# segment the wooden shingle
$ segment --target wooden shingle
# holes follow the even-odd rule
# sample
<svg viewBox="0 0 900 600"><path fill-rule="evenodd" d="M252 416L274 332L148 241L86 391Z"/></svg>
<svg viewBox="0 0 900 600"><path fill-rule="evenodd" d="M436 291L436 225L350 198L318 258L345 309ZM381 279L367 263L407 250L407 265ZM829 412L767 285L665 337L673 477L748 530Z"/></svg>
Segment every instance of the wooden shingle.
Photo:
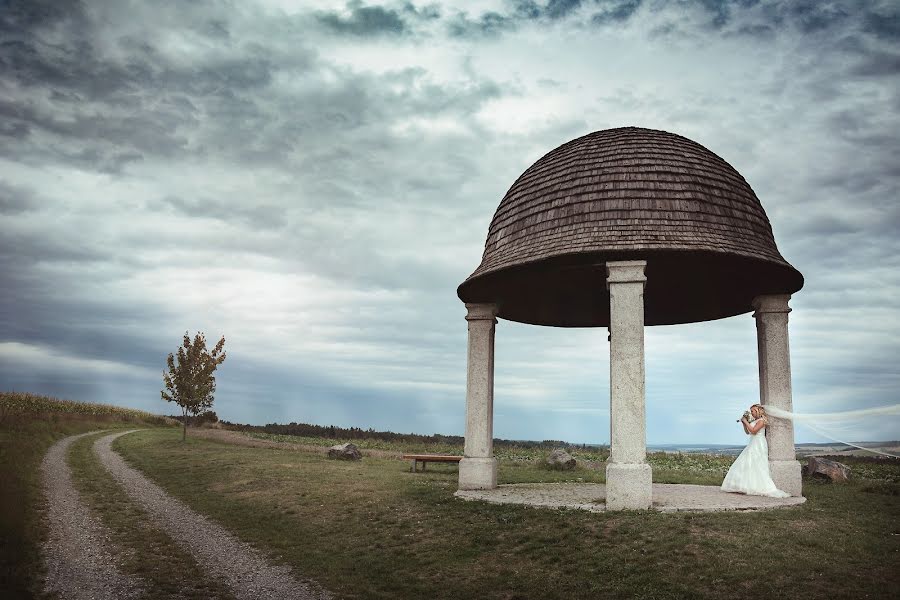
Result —
<svg viewBox="0 0 900 600"><path fill-rule="evenodd" d="M458 288L458 297L467 302L497 302L500 317L530 323L564 326L596 326L608 323L608 307L601 306L606 297L604 262L611 260L647 259L646 323L663 324L707 320L750 311L753 296L771 293L792 293L802 288L803 277L779 254L765 210L746 180L726 161L690 139L663 131L628 127L595 132L571 141L547 153L516 180L501 201L490 224L481 264Z"/></svg>

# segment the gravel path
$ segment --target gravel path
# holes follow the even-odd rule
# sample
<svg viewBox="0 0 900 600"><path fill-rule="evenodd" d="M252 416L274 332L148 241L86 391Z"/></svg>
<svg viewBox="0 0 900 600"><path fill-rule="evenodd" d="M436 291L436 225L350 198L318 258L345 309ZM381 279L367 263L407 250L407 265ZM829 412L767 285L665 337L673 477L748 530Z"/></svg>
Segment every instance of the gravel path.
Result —
<svg viewBox="0 0 900 600"><path fill-rule="evenodd" d="M121 457L112 450L111 445L114 439L129 432L122 432L103 437L96 442L94 449L102 463L123 487L128 495L173 539L192 554L197 563L211 576L224 582L238 599L279 599L314 600L330 598L329 594L318 589L311 581L294 579L288 567L271 565L260 553L208 518L195 512L178 500L173 498L143 475L127 465Z"/></svg>
<svg viewBox="0 0 900 600"><path fill-rule="evenodd" d="M48 538L44 545L44 558L46 566L45 592L58 594L62 599L126 599L139 597L141 591L141 580L125 575L117 568L108 531L94 516L83 502L73 485L71 474L66 458L71 443L96 431L61 439L49 449L41 464L42 483L47 503Z"/></svg>

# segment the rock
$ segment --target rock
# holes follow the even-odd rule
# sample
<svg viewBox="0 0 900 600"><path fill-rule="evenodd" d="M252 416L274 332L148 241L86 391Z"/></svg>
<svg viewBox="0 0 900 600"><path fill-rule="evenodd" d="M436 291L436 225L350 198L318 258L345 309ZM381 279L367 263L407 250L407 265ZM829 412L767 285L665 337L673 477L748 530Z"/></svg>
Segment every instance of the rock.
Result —
<svg viewBox="0 0 900 600"><path fill-rule="evenodd" d="M576 464L576 460L564 450L560 449L556 449L551 452L546 461L548 466L553 469L566 470L570 470L574 468Z"/></svg>
<svg viewBox="0 0 900 600"><path fill-rule="evenodd" d="M361 453L355 445L351 443L345 443L347 444L336 445L331 447L328 452L328 457L330 458L344 460L360 460L362 457Z"/></svg>
<svg viewBox="0 0 900 600"><path fill-rule="evenodd" d="M808 462L804 470L806 475L813 477L824 478L834 482L845 482L850 478L851 470L848 466L832 460L816 457L809 457Z"/></svg>

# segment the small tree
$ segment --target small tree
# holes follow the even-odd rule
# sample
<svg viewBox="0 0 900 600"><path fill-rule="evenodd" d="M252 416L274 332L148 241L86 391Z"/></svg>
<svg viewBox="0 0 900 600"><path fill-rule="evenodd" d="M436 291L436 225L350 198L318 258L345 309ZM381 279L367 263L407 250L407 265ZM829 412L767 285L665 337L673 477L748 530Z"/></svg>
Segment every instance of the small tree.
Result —
<svg viewBox="0 0 900 600"><path fill-rule="evenodd" d="M169 354L167 359L168 371L163 373L165 389L161 391L161 399L178 404L182 408L183 418L183 440L186 440L186 428L188 413L195 415L212 407L216 385L214 374L215 370L226 358L224 351L225 338L223 336L211 351L207 350L205 336L199 331L192 342L187 332L185 332L182 346L177 350L177 355Z"/></svg>

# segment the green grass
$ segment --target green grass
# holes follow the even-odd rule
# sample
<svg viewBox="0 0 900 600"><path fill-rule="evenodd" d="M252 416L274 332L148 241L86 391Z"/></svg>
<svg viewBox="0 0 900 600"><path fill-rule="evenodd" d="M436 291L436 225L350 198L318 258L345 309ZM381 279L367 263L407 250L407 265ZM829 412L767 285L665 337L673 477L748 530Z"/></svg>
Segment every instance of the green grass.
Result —
<svg viewBox="0 0 900 600"><path fill-rule="evenodd" d="M40 477L40 464L51 445L63 437L94 430L133 427L135 423L146 423L142 418L146 413L122 409L95 414L82 407L88 405L28 394L0 392L0 588L3 598L28 598L40 596L44 571L39 548L47 533L42 510L43 498ZM153 424L163 422L153 417ZM38 414L28 411L41 408Z"/></svg>
<svg viewBox="0 0 900 600"><path fill-rule="evenodd" d="M326 447L349 442L361 449L380 450L402 453L423 453L457 455L463 455L463 448L462 444L390 441L374 438L365 438L353 439L299 436L250 431L242 433L250 438L280 442ZM545 457L550 453L550 449L507 442L494 444L494 455L499 459L528 462L538 460ZM577 459L585 461L603 461L609 456L608 448L581 448L573 446L566 450Z"/></svg>
<svg viewBox="0 0 900 600"><path fill-rule="evenodd" d="M109 432L104 432L97 435L87 436L75 442L70 449L69 462L76 487L84 500L109 530L114 547L118 549L123 570L142 579L145 586L144 600L160 600L175 597L198 599L233 598L226 586L205 574L188 552L184 550L161 529L153 524L146 512L133 502L100 462L93 450L94 442Z"/></svg>
<svg viewBox="0 0 900 600"><path fill-rule="evenodd" d="M198 511L211 516L279 561L286 562L343 598L735 598L743 597L826 598L894 597L900 583L900 497L890 480L858 480L842 486L805 481L806 504L798 508L746 513L684 513L628 512L596 514L572 510L550 510L455 500L457 468L443 465L413 475L406 461L368 457L358 463L331 461L319 454L267 448L249 448L196 439L181 444L178 432L161 430L127 435L114 444L133 464ZM656 479L718 484L731 458L676 457L660 459ZM500 460L499 481L602 481L602 471L582 468L567 472L547 471L533 462Z"/></svg>
<svg viewBox="0 0 900 600"><path fill-rule="evenodd" d="M839 462L846 465L851 468L851 477L865 479L877 480L896 483L900 483L900 469L896 469L897 460L878 456L873 457L871 456L862 457L849 455L851 456L825 456L821 457ZM801 462L805 464L807 460L801 458Z"/></svg>

